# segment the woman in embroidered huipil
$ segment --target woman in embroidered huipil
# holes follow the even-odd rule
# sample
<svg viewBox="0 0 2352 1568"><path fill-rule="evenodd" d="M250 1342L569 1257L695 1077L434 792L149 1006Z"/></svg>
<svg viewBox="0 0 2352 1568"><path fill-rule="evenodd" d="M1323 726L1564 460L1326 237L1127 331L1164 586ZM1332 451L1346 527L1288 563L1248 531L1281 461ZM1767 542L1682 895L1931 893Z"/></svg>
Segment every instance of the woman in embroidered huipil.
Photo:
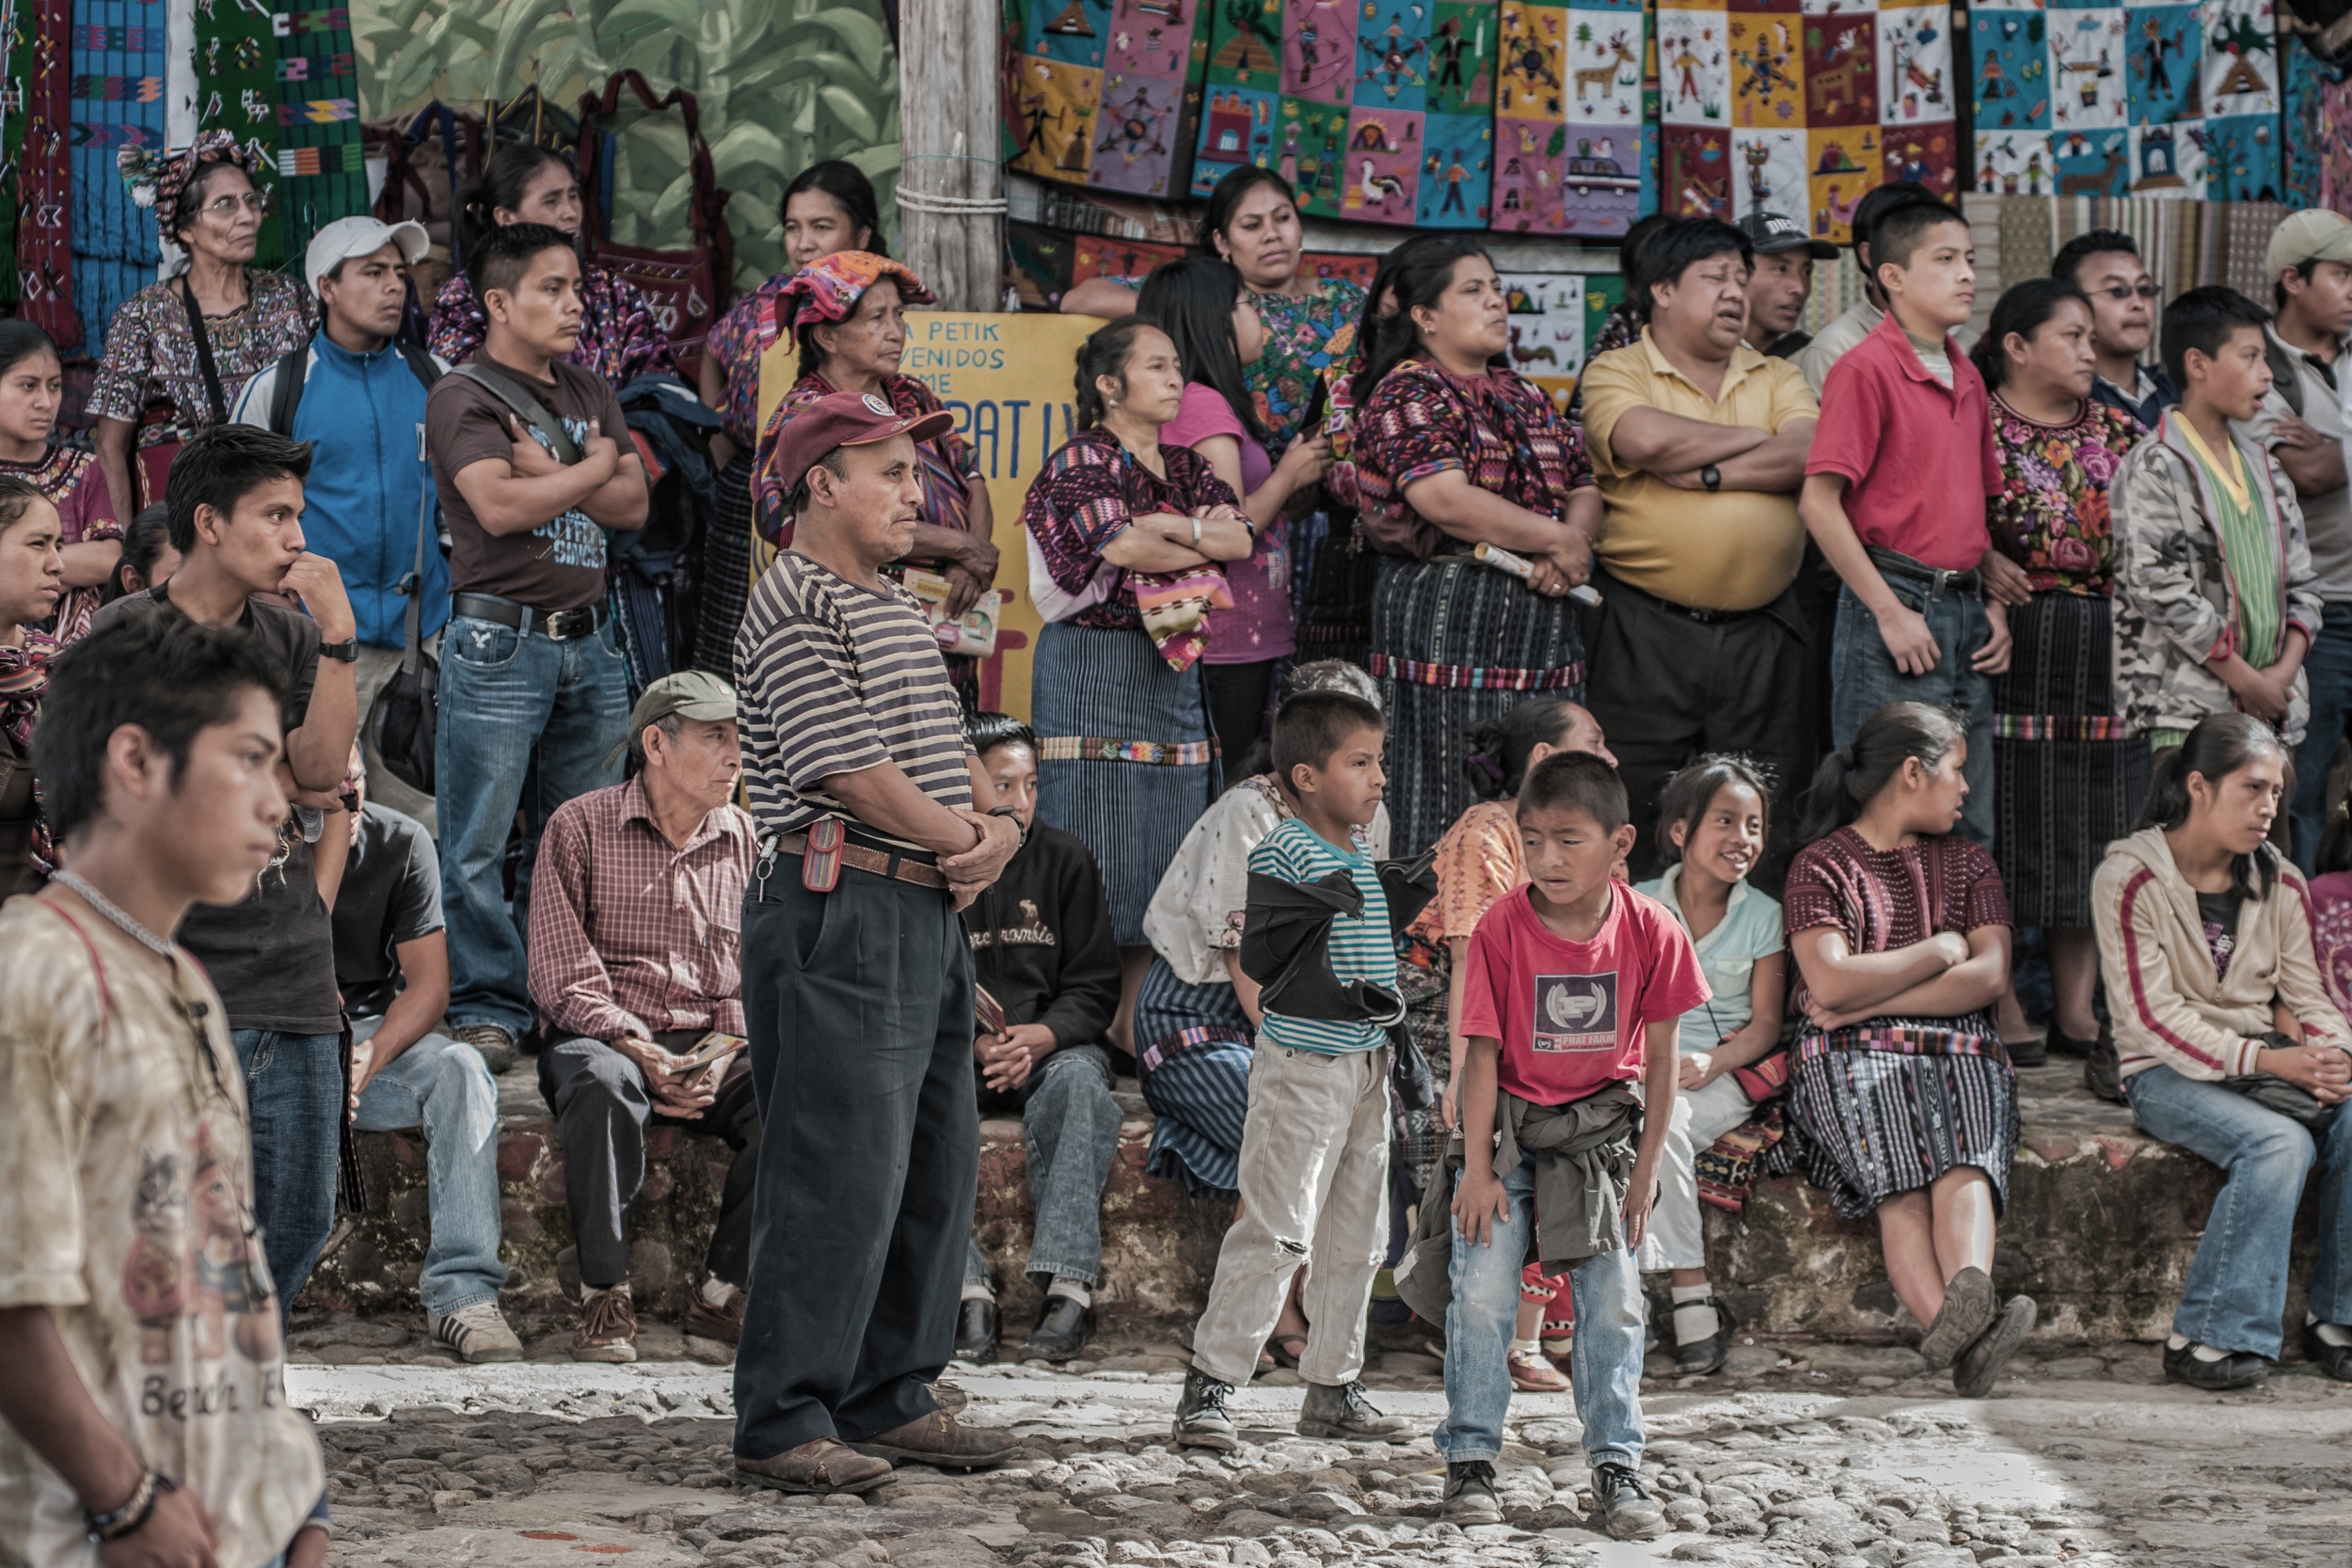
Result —
<svg viewBox="0 0 2352 1568"><path fill-rule="evenodd" d="M1039 819L1082 839L1102 866L1122 966L1123 996L1113 1039L1132 1051L1132 999L1151 960L1143 922L1147 903L1184 835L1216 792L1219 771L1209 730L1200 657L1215 635L1218 610L1231 604L1220 563L1248 559L1254 542L1237 498L1199 452L1159 443L1160 429L1179 414L1185 384L1174 344L1161 330L1132 315L1097 331L1078 350L1075 398L1080 429L1049 457L1027 495L1024 512L1031 592L1045 621L1032 672L1032 724L1040 738Z"/></svg>
<svg viewBox="0 0 2352 1568"><path fill-rule="evenodd" d="M1383 555L1373 600L1370 662L1389 711L1390 791L1399 855L1413 855L1436 840L1472 800L1454 757L1469 725L1499 717L1530 690L1581 699L1584 653L1568 592L1586 580L1602 509L1578 428L1565 423L1540 388L1489 361L1509 341L1504 296L1491 262L1473 240L1454 237L1423 245L1395 275L1399 313L1386 320L1357 380L1356 459L1366 538ZM1481 543L1513 553L1532 566L1526 578L1472 558Z"/></svg>
<svg viewBox="0 0 2352 1568"><path fill-rule="evenodd" d="M494 228L519 222L541 223L578 237L583 224L583 211L578 174L564 154L532 143L508 143L492 155L481 180L465 193L458 217L459 235L469 248ZM635 284L582 256L581 290L582 310L579 337L566 361L601 375L617 388L644 374L677 372L668 342L644 294ZM434 303L428 332L429 349L453 366L465 362L483 345L487 323L463 267L451 275Z"/></svg>
<svg viewBox="0 0 2352 1568"><path fill-rule="evenodd" d="M189 253L187 272L141 289L119 308L106 328L104 357L94 379L86 411L98 421L94 443L115 518L123 518L161 498L170 455L189 435L229 420L230 407L247 380L307 340L315 321L310 291L294 277L251 267L268 198L252 182L260 164L253 151L221 130L202 134L189 150L151 165L158 227Z"/></svg>
<svg viewBox="0 0 2352 1568"><path fill-rule="evenodd" d="M2070 1054L2087 1055L2099 1032L2091 1003L2099 968L2090 885L2110 842L2130 833L2150 788L2150 748L2124 734L2113 657L2114 545L2108 484L2140 432L2130 418L2090 397L2094 371L2090 304L2074 283L2041 277L2006 291L1972 355L1992 392L1991 414L2004 485L1988 502L1988 522L1999 561L1991 573L2015 585L2009 613L2016 649L2007 673L1994 679L1995 856L2017 921L2044 930L2058 999L2049 1046Z"/></svg>
<svg viewBox="0 0 2352 1568"><path fill-rule="evenodd" d="M42 818L31 764L31 742L48 681L50 660L61 650L59 641L33 628L52 616L66 591L60 558L60 529L57 510L32 483L19 477L0 477L0 897L38 892L55 866L55 850Z"/></svg>
<svg viewBox="0 0 2352 1568"><path fill-rule="evenodd" d="M752 578L755 461L760 428L758 414L760 360L772 337L763 331L763 320L773 325L773 302L801 270L824 257L851 249L884 256L874 191L865 173L846 162L832 160L810 166L787 185L781 205L787 265L756 289L739 296L707 333L698 372L700 397L723 415L722 431L712 441L713 461L718 465L716 517L706 533L695 654L695 667L733 679L733 644L745 610Z"/></svg>
<svg viewBox="0 0 2352 1568"><path fill-rule="evenodd" d="M56 608L49 630L60 644L72 642L86 631L121 553L122 531L93 453L50 443L62 400L62 368L56 350L45 331L28 320L0 321L0 476L21 479L31 484L58 510L64 592Z"/></svg>

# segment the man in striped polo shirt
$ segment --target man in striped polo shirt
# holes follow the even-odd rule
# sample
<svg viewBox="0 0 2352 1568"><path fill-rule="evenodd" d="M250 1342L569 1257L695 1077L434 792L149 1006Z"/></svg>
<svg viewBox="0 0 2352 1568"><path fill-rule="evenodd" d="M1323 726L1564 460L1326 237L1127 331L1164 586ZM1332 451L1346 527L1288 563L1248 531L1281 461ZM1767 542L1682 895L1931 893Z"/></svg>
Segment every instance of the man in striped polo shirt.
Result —
<svg viewBox="0 0 2352 1568"><path fill-rule="evenodd" d="M755 589L735 646L746 777L762 848L741 917L742 999L762 1125L751 1277L735 1381L739 1475L789 1493L865 1492L887 1478L894 1459L967 1469L999 1462L1015 1445L1009 1434L963 1428L938 1408L927 1386L949 1360L977 1181L972 962L956 912L996 878L1022 840L1014 818L976 814L959 704L919 605L880 570L911 547L922 499L916 445L948 426L946 412L906 420L877 396L835 392L810 405L788 424L771 458L796 520L794 541Z"/></svg>

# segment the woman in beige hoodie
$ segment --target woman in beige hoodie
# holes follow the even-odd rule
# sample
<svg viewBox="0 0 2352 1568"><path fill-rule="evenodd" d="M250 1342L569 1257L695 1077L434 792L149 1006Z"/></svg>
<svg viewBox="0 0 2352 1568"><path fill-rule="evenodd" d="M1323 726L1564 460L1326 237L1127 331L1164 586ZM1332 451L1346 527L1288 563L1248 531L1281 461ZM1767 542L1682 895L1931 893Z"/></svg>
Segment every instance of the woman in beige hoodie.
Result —
<svg viewBox="0 0 2352 1568"><path fill-rule="evenodd" d="M2335 1110L2352 1091L2352 1033L2325 992L2314 962L2307 891L2299 874L2266 840L2292 784L2288 752L2262 721L2234 712L2204 718L2178 749L2160 754L2138 832L2112 846L2093 883L2093 908L2124 1093L2142 1130L2214 1161L2226 1174L2185 1286L2164 1362L2167 1379L2216 1390L2261 1384L2280 1354L2292 1224L2313 1161L2321 1164L2319 1246L2302 1339L2307 1354L2332 1377L2352 1382L2352 1120Z"/></svg>

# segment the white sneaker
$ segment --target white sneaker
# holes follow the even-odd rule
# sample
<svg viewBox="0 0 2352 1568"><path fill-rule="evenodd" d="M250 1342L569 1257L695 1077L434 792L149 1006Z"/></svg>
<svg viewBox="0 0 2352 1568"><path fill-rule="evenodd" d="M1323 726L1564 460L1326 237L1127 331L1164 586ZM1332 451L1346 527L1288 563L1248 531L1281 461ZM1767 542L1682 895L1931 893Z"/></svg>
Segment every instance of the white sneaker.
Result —
<svg viewBox="0 0 2352 1568"><path fill-rule="evenodd" d="M428 1330L434 1341L469 1364L521 1361L524 1348L493 1301L471 1303L449 1314L428 1314Z"/></svg>

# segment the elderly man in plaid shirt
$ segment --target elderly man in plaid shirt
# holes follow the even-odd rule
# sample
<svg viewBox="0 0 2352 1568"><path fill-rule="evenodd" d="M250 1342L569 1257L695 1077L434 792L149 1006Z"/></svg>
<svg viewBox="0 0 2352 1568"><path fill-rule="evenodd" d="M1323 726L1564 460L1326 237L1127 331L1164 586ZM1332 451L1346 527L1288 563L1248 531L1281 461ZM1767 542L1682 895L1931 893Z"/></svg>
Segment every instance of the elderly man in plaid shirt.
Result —
<svg viewBox="0 0 2352 1568"><path fill-rule="evenodd" d="M558 1122L578 1262L582 1317L570 1351L580 1361L633 1362L637 1331L623 1217L644 1178L644 1131L653 1116L724 1140L735 1152L706 1267L686 1316L687 1332L734 1344L740 1337L761 1119L740 1052L698 1064L695 1052L712 1032L740 1039L739 915L755 853L752 819L731 802L741 769L735 692L714 675L689 671L650 685L630 714L628 745L644 765L634 779L566 801L547 824L532 885L529 984L551 1042L539 1058L540 1087Z"/></svg>

